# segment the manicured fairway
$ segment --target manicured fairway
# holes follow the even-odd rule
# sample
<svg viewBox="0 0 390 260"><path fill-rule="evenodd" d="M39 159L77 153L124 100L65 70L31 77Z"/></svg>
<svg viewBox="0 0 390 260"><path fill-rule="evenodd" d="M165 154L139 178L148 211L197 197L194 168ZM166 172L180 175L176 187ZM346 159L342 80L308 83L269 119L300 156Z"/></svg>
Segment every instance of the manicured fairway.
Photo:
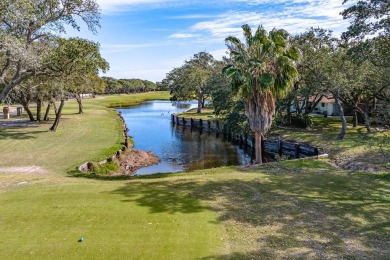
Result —
<svg viewBox="0 0 390 260"><path fill-rule="evenodd" d="M41 122L38 126L23 128L0 128L0 255L0 259L284 259L387 259L390 254L390 176L388 172L345 171L335 167L326 160L304 160L286 161L259 166L217 168L177 174L165 174L139 178L119 178L99 177L83 178L72 176L75 166L87 161L103 159L118 148L122 139L121 123L116 114L109 106L135 104L151 98L167 99L167 92L124 96L99 97L92 100L85 100L85 114L78 116L76 102L67 102L63 119L57 132L48 132L49 125ZM348 141L344 152L349 151L352 141ZM294 136L304 135L303 131L297 131ZM313 135L315 131L310 129L309 134ZM83 236L85 241L77 242Z"/></svg>
<svg viewBox="0 0 390 260"><path fill-rule="evenodd" d="M263 259L289 258L330 258L385 259L390 252L390 203L388 174L367 176L359 173L338 171L324 162L306 160L273 164L263 167L226 167L172 175L162 175L125 181L103 181L28 188L4 193L0 195L0 224L2 228L0 248L0 257L10 259L29 258L62 258L67 259L84 258L177 259L251 259L259 257ZM76 242L82 235L85 239L83 243Z"/></svg>
<svg viewBox="0 0 390 260"><path fill-rule="evenodd" d="M170 192L158 184L148 185L147 180L144 184L138 183L131 185L120 183L79 184L32 188L20 191L2 194L0 198L0 224L1 228L0 259L32 258L37 259L47 258L80 259L194 259L224 252L224 233L216 218L216 214L186 193L182 192ZM78 242L81 236L86 240Z"/></svg>

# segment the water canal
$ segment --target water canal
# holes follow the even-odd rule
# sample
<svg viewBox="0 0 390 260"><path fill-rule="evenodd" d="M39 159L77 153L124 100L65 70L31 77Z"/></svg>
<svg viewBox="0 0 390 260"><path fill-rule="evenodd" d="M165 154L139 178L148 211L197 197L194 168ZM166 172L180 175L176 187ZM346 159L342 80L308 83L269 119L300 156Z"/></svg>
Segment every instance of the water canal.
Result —
<svg viewBox="0 0 390 260"><path fill-rule="evenodd" d="M196 103L181 103L174 105L168 101L149 101L137 106L126 108L118 108L117 111L120 111L129 129L128 133L133 139L135 143L134 148L146 151L151 151L161 159L160 163L152 166L139 169L134 173L137 175L143 175L164 172L175 172L200 169L204 169L228 165L245 165L250 163L251 159L242 149L221 138L216 138L214 134L205 132L201 133L195 128L177 126L173 127L171 121L171 114L185 111L191 108L196 107Z"/></svg>

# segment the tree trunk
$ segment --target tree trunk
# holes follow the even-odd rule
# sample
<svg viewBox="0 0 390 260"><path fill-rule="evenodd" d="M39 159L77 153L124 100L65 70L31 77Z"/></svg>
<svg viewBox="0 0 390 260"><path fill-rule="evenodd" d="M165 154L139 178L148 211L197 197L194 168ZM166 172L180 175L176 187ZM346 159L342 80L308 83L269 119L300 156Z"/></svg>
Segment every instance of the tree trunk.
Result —
<svg viewBox="0 0 390 260"><path fill-rule="evenodd" d="M21 102L22 105L27 114L28 114L30 121L35 121L35 119L33 114L29 108L29 104L24 102Z"/></svg>
<svg viewBox="0 0 390 260"><path fill-rule="evenodd" d="M358 110L358 101L355 101L354 108L353 122L353 126L355 129L358 125L358 114L357 116Z"/></svg>
<svg viewBox="0 0 390 260"><path fill-rule="evenodd" d="M53 124L49 130L52 131L56 131L57 127L58 127L59 121L61 117L62 110L64 105L64 101L62 98L60 105L56 114L56 116L55 120Z"/></svg>
<svg viewBox="0 0 390 260"><path fill-rule="evenodd" d="M300 115L302 112L303 105L302 108L299 103L299 100L295 100L293 104L296 111L296 115ZM290 108L292 103L291 102L290 100L288 103L288 109Z"/></svg>
<svg viewBox="0 0 390 260"><path fill-rule="evenodd" d="M262 135L260 131L255 131L255 163L263 164L262 157Z"/></svg>
<svg viewBox="0 0 390 260"><path fill-rule="evenodd" d="M42 120L47 121L49 120L49 114L51 106L51 102L49 102L47 106L46 111L44 117L45 118Z"/></svg>
<svg viewBox="0 0 390 260"><path fill-rule="evenodd" d="M30 121L35 121L35 119L30 109L29 108L29 98L27 96L26 97L22 91L20 93L20 98L18 98L18 102L22 105L27 114L28 114Z"/></svg>
<svg viewBox="0 0 390 260"><path fill-rule="evenodd" d="M0 93L0 103L5 103L7 97L9 93L15 85L13 84L3 84L2 87L3 87L1 92Z"/></svg>
<svg viewBox="0 0 390 260"><path fill-rule="evenodd" d="M56 102L54 101L50 102L52 103L54 110L55 114L57 114L58 110L56 104Z"/></svg>
<svg viewBox="0 0 390 260"><path fill-rule="evenodd" d="M319 97L314 99L313 102L310 102L308 98L305 109L305 113L303 113L307 115L309 114L313 112L313 111L322 99L324 96L325 95L320 95Z"/></svg>
<svg viewBox="0 0 390 260"><path fill-rule="evenodd" d="M42 100L41 98L37 98L37 103L36 101L37 105L37 112L36 117L37 115L37 121L41 121L41 117L42 105Z"/></svg>
<svg viewBox="0 0 390 260"><path fill-rule="evenodd" d="M363 116L365 126L367 130L367 133L371 133L371 131L369 119L366 111L364 111L358 107L356 107L357 111Z"/></svg>
<svg viewBox="0 0 390 260"><path fill-rule="evenodd" d="M355 109L353 116L353 126L355 129L358 125L358 117L357 112Z"/></svg>
<svg viewBox="0 0 390 260"><path fill-rule="evenodd" d="M342 124L342 128L336 140L343 140L344 137L346 133L347 129L347 124L346 119L344 114L344 110L338 97L339 96L334 96L336 103L340 108L340 117Z"/></svg>
<svg viewBox="0 0 390 260"><path fill-rule="evenodd" d="M201 91L198 95L198 100L197 113L201 113L201 111L203 100L203 92Z"/></svg>
<svg viewBox="0 0 390 260"><path fill-rule="evenodd" d="M290 126L292 122L292 117L290 103L289 103L287 107L286 114L287 112L287 125L288 125Z"/></svg>
<svg viewBox="0 0 390 260"><path fill-rule="evenodd" d="M83 113L83 109L82 100L81 94L77 93L76 95L76 99L79 107L79 112L77 113L81 114Z"/></svg>

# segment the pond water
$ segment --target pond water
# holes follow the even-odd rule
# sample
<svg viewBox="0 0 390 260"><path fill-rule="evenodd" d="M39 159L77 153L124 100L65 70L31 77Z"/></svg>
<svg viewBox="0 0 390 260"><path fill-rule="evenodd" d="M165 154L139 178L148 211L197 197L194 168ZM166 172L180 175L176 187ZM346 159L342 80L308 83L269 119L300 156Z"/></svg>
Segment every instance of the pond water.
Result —
<svg viewBox="0 0 390 260"><path fill-rule="evenodd" d="M200 132L197 128L177 126L172 126L171 118L171 114L185 111L196 106L196 102L186 103L181 103L174 105L168 101L150 101L138 106L126 108L118 108L117 111L120 111L129 129L128 135L132 137L135 143L134 148L145 151L151 151L161 159L161 163L140 169L135 172L136 175L144 175L156 173L173 172L210 168L227 165L245 165L250 164L251 160L250 156L237 146L221 138L217 138L215 133Z"/></svg>

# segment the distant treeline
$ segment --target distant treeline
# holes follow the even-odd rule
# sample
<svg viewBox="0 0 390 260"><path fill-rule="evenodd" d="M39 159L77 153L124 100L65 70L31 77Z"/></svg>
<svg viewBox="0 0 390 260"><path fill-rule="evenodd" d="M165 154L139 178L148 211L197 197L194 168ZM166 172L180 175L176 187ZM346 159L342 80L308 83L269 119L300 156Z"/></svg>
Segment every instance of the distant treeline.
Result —
<svg viewBox="0 0 390 260"><path fill-rule="evenodd" d="M104 92L107 94L122 94L135 93L153 91L157 90L157 88L156 83L147 80L135 79L117 79L110 77L102 77L102 78L105 83L105 88Z"/></svg>

